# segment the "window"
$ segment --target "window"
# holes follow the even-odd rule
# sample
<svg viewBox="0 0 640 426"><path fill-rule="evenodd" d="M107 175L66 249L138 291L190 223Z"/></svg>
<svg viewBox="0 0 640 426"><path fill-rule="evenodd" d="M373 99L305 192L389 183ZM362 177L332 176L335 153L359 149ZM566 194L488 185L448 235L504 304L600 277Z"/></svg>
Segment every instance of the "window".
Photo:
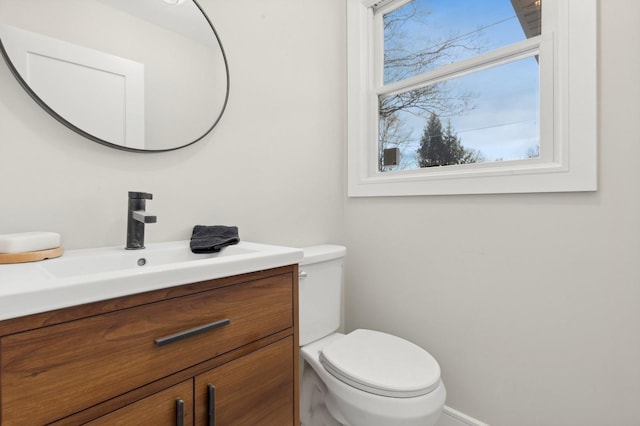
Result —
<svg viewBox="0 0 640 426"><path fill-rule="evenodd" d="M432 0L348 0L349 117L348 121L349 167L349 196L364 196L580 191L596 190L596 0L496 0L492 2Z"/></svg>

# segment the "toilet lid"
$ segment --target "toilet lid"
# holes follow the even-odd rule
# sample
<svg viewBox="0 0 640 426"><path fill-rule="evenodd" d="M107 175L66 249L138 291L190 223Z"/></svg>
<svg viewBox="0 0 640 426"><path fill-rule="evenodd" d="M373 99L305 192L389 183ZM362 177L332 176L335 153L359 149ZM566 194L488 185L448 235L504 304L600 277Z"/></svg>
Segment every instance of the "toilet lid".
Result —
<svg viewBox="0 0 640 426"><path fill-rule="evenodd" d="M343 382L362 390L379 395L395 397L414 397L424 395L434 390L440 384L440 368L436 360L424 349L402 338L381 332L361 329L354 331L322 348L320 355L320 360L327 371Z"/></svg>

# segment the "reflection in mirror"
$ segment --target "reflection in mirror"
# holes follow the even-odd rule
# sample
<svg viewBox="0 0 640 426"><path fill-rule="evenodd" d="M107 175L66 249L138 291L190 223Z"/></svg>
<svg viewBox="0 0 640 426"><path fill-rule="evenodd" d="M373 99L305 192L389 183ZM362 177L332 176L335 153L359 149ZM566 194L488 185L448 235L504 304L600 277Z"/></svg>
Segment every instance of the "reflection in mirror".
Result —
<svg viewBox="0 0 640 426"><path fill-rule="evenodd" d="M20 83L41 106L65 125L96 142L130 151L168 151L189 145L201 139L213 129L225 110L229 92L229 76L225 53L214 27L196 1L130 0L0 0L0 47L7 63Z"/></svg>

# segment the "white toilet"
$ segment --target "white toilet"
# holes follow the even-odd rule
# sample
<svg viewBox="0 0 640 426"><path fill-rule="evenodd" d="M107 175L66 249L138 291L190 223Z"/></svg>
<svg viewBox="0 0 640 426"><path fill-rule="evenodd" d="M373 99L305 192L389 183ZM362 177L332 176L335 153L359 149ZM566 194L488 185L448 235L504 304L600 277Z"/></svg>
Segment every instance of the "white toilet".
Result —
<svg viewBox="0 0 640 426"><path fill-rule="evenodd" d="M412 343L396 336L376 331L360 329L345 335L336 332L340 325L342 292L342 268L346 247L331 245L304 248L304 257L299 270L300 352L303 359L302 366L300 409L302 426L434 426L444 406L446 394L438 363L427 351Z"/></svg>

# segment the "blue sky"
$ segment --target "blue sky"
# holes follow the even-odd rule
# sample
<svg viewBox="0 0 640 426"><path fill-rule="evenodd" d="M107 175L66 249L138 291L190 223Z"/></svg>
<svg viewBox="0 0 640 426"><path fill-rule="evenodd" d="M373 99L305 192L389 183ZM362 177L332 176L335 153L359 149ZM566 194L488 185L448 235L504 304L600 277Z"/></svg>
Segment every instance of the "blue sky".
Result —
<svg viewBox="0 0 640 426"><path fill-rule="evenodd" d="M455 79L446 84L451 91L466 91L471 93L473 108L458 116L450 117L451 123L465 147L480 150L487 161L517 159L524 158L529 150L538 144L538 109L538 64L534 57ZM405 32L411 35L402 40L403 47L411 49L411 44L415 43L416 48L424 46L426 40L431 40L434 45L441 40L459 36L464 44L473 43L480 49L475 51L463 50L454 52L454 57L447 60L458 60L526 39L509 0L478 1L474 0L414 0L419 11L425 12L421 21L407 26ZM413 145L404 149L406 156L412 155L417 148L425 121L405 114L408 127L412 130Z"/></svg>

